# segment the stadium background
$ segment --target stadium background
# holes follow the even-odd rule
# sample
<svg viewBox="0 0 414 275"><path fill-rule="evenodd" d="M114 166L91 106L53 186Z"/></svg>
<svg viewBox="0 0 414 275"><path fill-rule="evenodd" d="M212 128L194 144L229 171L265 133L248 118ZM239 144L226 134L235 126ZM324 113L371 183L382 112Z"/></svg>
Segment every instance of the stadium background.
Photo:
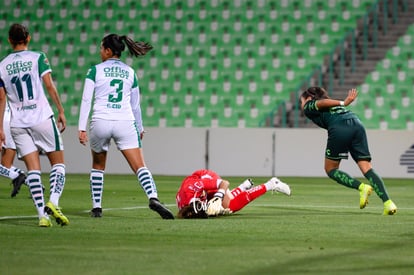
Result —
<svg viewBox="0 0 414 275"><path fill-rule="evenodd" d="M188 128L187 137L201 131L202 140L195 164L211 166L214 147L204 149L211 144L204 139L210 129L217 129L219 137L228 136L230 140L238 139L245 149L250 143L239 138L246 135L244 130L260 128L312 128L297 110L297 94L307 85L320 85L326 87L333 96L342 96L348 88L356 86L361 92L357 101L351 106L373 133L374 138L387 129L405 131L401 135L392 131L386 133L390 140L406 137L400 144L408 150L411 143L409 132L413 130L412 96L414 79L413 71L414 63L411 44L414 31L411 2L399 0L363 0L247 1L238 0L226 1L172 1L130 1L126 0L110 1L17 1L5 0L0 13L0 51L5 55L10 49L7 40L7 29L12 22L21 22L28 26L32 34L31 49L47 52L53 71L53 75L64 103L69 124L73 127L66 136L68 162L79 157L78 149L72 150L72 143L76 143L76 127L84 76L88 68L99 61L99 44L103 36L109 33L126 34L135 39L149 41L156 49L142 59L134 60L126 55L121 58L136 69L142 93L142 109L145 126L160 135L168 134L171 143L182 128ZM149 139L145 144L148 163L157 171L166 171L165 167L174 167L162 160L167 156L159 152ZM221 166L224 173L233 171L224 167L235 163L227 159L236 153L218 147L217 159L227 162ZM390 161L401 169L398 157L406 151L401 148ZM190 143L181 135L178 148L186 148ZM114 156L114 172L122 172ZM177 151L172 151L168 159L175 159ZM378 148L389 146L389 141L385 144L373 145ZM269 145L277 148L278 140ZM150 136L152 140L167 142ZM281 170L273 167L272 172Z"/></svg>

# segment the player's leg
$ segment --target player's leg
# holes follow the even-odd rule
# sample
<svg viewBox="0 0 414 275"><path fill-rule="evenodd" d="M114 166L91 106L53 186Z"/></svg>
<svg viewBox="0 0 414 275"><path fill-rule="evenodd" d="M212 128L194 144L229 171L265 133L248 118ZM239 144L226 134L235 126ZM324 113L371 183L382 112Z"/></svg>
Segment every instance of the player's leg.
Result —
<svg viewBox="0 0 414 275"><path fill-rule="evenodd" d="M14 158L15 160L16 151L15 149L7 148L3 148L1 158L0 172L0 176L3 176L8 178L12 180L13 190L12 188L11 197L12 197L16 196L20 190L21 186L25 184L26 176L22 170L13 166Z"/></svg>
<svg viewBox="0 0 414 275"><path fill-rule="evenodd" d="M174 216L171 211L159 202L157 188L151 172L146 166L143 154L141 140L134 121L126 121L124 122L120 122L115 126L114 135L113 137L118 149L121 151L135 175L136 175L139 183L147 196L149 200L149 208L155 211L164 219L174 219Z"/></svg>
<svg viewBox="0 0 414 275"><path fill-rule="evenodd" d="M239 185L239 186L231 190L231 192L242 192L247 190L253 187L254 184L252 180L250 178L245 180Z"/></svg>
<svg viewBox="0 0 414 275"><path fill-rule="evenodd" d="M44 227L49 227L52 225L48 215L45 211L45 206L42 180L41 175L39 155L38 151L35 151L22 157L25 163L28 171L26 180L29 187L30 193L38 214L39 220L39 226Z"/></svg>
<svg viewBox="0 0 414 275"><path fill-rule="evenodd" d="M349 146L352 141L354 136L353 132L354 128L352 127L342 127L337 129L333 132L329 134L326 148L325 153L325 161L324 166L326 174L332 179L338 183L346 187L358 190L361 185L360 181L343 171L339 169L340 163L342 159L348 159Z"/></svg>
<svg viewBox="0 0 414 275"><path fill-rule="evenodd" d="M364 176L369 182L375 192L378 196L383 202L384 206L384 210L383 215L391 215L395 214L397 210L397 206L393 203L389 196L384 183L382 179L375 171L372 167L370 162L366 160L361 160L357 162L360 169Z"/></svg>
<svg viewBox="0 0 414 275"><path fill-rule="evenodd" d="M364 189L370 189L369 193L370 192L375 191L379 198L383 201L384 205L384 214L389 215L396 213L397 209L396 205L391 201L382 178L378 175L372 167L371 162L371 158L365 129L361 125L358 130L358 135L353 139L352 144L350 151L352 157L357 164L361 172L364 176L369 182L370 186L369 187L365 186ZM360 190L360 194L365 190Z"/></svg>
<svg viewBox="0 0 414 275"><path fill-rule="evenodd" d="M325 159L325 170L327 174L330 178L334 180L338 183L344 186L349 188L358 189L358 187L362 183L345 172L339 169L340 160L334 160L326 158Z"/></svg>
<svg viewBox="0 0 414 275"><path fill-rule="evenodd" d="M91 193L92 203L91 217L98 218L102 217L102 202L104 183L104 173L106 165L107 153L106 151L99 152L99 153L92 151L92 168L90 172L90 189Z"/></svg>
<svg viewBox="0 0 414 275"><path fill-rule="evenodd" d="M90 122L90 144L92 156L92 168L90 172L90 187L92 203L91 217L98 218L102 217L102 205L104 186L104 174L106 167L107 153L109 149L111 140L113 137L114 133L118 132L122 134L124 125L120 122L118 125L118 121L112 121L99 120ZM115 136L114 140L116 140Z"/></svg>
<svg viewBox="0 0 414 275"><path fill-rule="evenodd" d="M47 153L47 158L48 156L51 166L51 171L49 176L50 190L50 200L54 205L59 206L59 200L63 192L64 187L65 183L65 176L64 151L55 151Z"/></svg>
<svg viewBox="0 0 414 275"><path fill-rule="evenodd" d="M223 208L229 208L233 213L239 211L248 204L263 195L269 191L275 191L275 185L280 184L286 185L289 190L289 192L283 192L288 195L290 194L290 188L284 183L274 177L265 183L257 186L254 186L245 191L242 191L238 188L231 190L230 194L226 194L225 198L223 201Z"/></svg>
<svg viewBox="0 0 414 275"><path fill-rule="evenodd" d="M154 180L150 171L146 166L140 142L139 135L134 127L133 129L133 124L130 125L125 125L124 130L124 134L115 136L114 140L118 148L124 156L133 172L137 175L138 180L142 188L146 194L149 199L158 198L157 188ZM127 130L130 132L125 132Z"/></svg>
<svg viewBox="0 0 414 275"><path fill-rule="evenodd" d="M142 188L149 200L149 208L155 211L164 219L174 219L174 216L171 211L158 201L158 194L156 184L150 171L146 166L141 148L134 148L130 149L120 150L124 156L129 164L131 168L135 173Z"/></svg>
<svg viewBox="0 0 414 275"><path fill-rule="evenodd" d="M332 160L325 157L325 170L328 176L335 181L340 184L346 187L358 190L360 195L360 202L359 200L360 209L363 209L368 203L368 198L372 192L372 188L370 185L362 183L357 179L351 176L345 172L339 169L339 165L340 161L336 160Z"/></svg>
<svg viewBox="0 0 414 275"><path fill-rule="evenodd" d="M104 187L104 174L106 166L107 154L109 149L112 136L114 124L116 125L116 122L99 120L95 121L90 121L90 144L92 160L92 167L90 173L90 187L92 203L91 217L97 218L102 217L102 202Z"/></svg>
<svg viewBox="0 0 414 275"><path fill-rule="evenodd" d="M40 164L39 153L31 135L29 133L30 129L22 128L11 128L12 136L16 144L16 148L20 151L21 157L25 164L27 171L27 177L26 181L29 187L30 192L35 206L38 213L39 221L39 226L46 227L52 226L48 216L44 211L44 206L45 208L43 189L41 174L41 168Z"/></svg>
<svg viewBox="0 0 414 275"><path fill-rule="evenodd" d="M232 199L243 192L244 192L252 188L254 185L253 181L250 179L246 179L246 180L242 182L239 186L231 190L227 190L226 196L224 196L222 203L223 208L228 208L231 198Z"/></svg>
<svg viewBox="0 0 414 275"><path fill-rule="evenodd" d="M62 213L59 204L59 200L63 192L65 184L65 177L64 150L62 139L59 130L53 117L31 128L31 136L39 151L45 153L49 161L51 168L49 175L49 180L50 192L49 201L45 204L44 211L55 218L56 222L61 225L68 225L70 220Z"/></svg>
<svg viewBox="0 0 414 275"><path fill-rule="evenodd" d="M326 174L332 179L338 183L349 188L358 189L361 183L361 182L351 176L343 171L339 170L340 163L342 159L348 159L348 153L350 149L350 146L356 134L358 128L351 125L346 125L335 128L335 131L330 131L328 135L327 145L325 151L325 162L324 166Z"/></svg>
<svg viewBox="0 0 414 275"><path fill-rule="evenodd" d="M26 177L23 171L13 166L15 158L16 152L16 145L11 134L10 121L5 118L3 126L6 140L2 151L2 155L0 169L0 175L5 176L11 179L12 181L13 188L11 193L11 197L16 196L20 189L22 184L25 184Z"/></svg>

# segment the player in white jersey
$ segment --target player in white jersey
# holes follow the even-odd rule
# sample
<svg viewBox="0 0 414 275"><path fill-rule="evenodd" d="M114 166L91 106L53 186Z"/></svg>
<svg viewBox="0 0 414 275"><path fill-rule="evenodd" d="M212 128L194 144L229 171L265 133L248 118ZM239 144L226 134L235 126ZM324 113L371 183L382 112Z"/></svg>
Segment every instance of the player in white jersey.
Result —
<svg viewBox="0 0 414 275"><path fill-rule="evenodd" d="M61 132L66 128L66 120L63 107L51 76L51 69L45 54L41 52L29 51L28 46L31 38L28 29L20 24L12 24L9 30L9 41L14 51L0 61L0 77L4 83L4 88L0 88L0 143L5 144L5 138L3 120L6 100L10 108L11 114L10 125L11 133L16 145L17 152L24 162L27 169L27 181L39 218L39 226L48 228L52 225L48 215L55 217L57 223L63 226L69 224L68 218L64 216L59 207L59 200L64 189L65 177L65 169L63 147ZM46 205L42 188L40 160L39 156L40 152L45 153L49 160L51 166L50 179L50 197ZM58 112L56 124L54 114L43 88L43 83Z"/></svg>
<svg viewBox="0 0 414 275"><path fill-rule="evenodd" d="M145 163L142 151L141 141L144 131L141 117L140 100L140 93L136 74L133 69L120 60L121 54L125 49L125 44L128 48L130 53L136 57L144 55L153 47L147 43L137 42L128 37L111 34L103 38L100 49L102 63L92 66L89 70L85 80L78 126L80 143L85 145L88 140L87 125L92 102L94 102L91 120L89 124L90 144L93 162L90 177L90 185L92 197L92 204L91 217L102 217L102 200L104 180L104 172L106 164L107 152L112 138L117 147L123 154L137 178L149 200L149 208L157 212L163 219L174 219L172 212L159 202L156 185L151 173Z"/></svg>
<svg viewBox="0 0 414 275"><path fill-rule="evenodd" d="M21 186L25 183L26 177L25 173L20 169L14 166L13 165L16 154L16 147L10 131L10 109L6 106L5 110L4 119L4 126L5 142L1 149L1 153L0 176L2 176L11 179L12 181L13 188L11 193L11 197L15 197L20 190ZM0 79L0 88L4 87L4 82Z"/></svg>

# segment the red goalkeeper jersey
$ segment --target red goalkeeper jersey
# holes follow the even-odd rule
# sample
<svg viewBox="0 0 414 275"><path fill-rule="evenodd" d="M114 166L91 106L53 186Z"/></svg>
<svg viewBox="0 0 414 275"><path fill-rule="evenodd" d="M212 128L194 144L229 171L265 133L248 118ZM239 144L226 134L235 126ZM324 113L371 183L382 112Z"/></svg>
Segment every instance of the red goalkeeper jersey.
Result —
<svg viewBox="0 0 414 275"><path fill-rule="evenodd" d="M177 207L180 209L188 205L195 200L199 199L205 203L217 190L222 180L219 175L212 171L203 169L196 171L192 174L184 179L177 193L176 198Z"/></svg>

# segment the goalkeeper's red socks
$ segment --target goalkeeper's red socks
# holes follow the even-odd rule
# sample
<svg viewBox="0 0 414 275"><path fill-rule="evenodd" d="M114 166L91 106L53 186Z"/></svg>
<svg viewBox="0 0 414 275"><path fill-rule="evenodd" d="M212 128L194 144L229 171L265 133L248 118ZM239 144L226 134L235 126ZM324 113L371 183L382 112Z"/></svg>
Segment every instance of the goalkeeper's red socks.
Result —
<svg viewBox="0 0 414 275"><path fill-rule="evenodd" d="M235 197L230 201L229 206L230 209L233 213L240 210L249 203L259 197L266 193L267 190L264 184L260 184L262 185L255 186L250 189L246 191L242 191L240 188L236 188L231 191L231 194Z"/></svg>

